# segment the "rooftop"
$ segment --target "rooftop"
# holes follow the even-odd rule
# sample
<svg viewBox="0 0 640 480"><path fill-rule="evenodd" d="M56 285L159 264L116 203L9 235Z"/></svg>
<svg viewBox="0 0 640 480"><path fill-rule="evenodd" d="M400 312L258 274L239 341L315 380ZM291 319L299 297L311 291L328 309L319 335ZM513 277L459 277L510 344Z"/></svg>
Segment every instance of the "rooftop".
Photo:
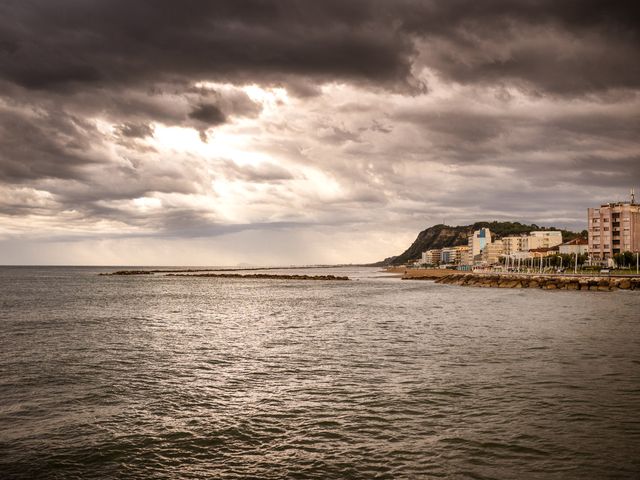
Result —
<svg viewBox="0 0 640 480"><path fill-rule="evenodd" d="M588 245L588 240L583 238L576 238L574 239L569 241L562 244L563 245Z"/></svg>

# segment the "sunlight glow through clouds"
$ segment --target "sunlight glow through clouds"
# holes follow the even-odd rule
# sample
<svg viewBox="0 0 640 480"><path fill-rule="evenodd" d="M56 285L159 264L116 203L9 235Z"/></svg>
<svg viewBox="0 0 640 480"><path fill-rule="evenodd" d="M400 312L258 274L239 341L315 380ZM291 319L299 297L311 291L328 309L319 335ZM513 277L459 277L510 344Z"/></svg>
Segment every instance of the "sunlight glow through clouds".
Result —
<svg viewBox="0 0 640 480"><path fill-rule="evenodd" d="M269 160L268 156L257 152L245 149L251 140L245 135L225 132L223 127L218 127L211 135L207 144L200 139L199 134L195 129L182 127L168 127L158 124L155 129L152 145L160 151L190 154L203 158L214 159L229 159L240 165L249 165L256 166Z"/></svg>

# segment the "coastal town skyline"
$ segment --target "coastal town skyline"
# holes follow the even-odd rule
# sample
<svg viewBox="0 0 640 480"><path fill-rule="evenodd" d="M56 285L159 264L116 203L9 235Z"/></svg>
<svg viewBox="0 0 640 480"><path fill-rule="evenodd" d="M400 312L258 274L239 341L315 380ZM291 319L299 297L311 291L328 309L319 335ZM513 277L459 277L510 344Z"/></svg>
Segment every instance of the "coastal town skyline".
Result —
<svg viewBox="0 0 640 480"><path fill-rule="evenodd" d="M402 252L421 229L435 224L464 225L479 221L516 221L579 231L587 228L586 208L627 199L630 188L640 191L639 131L640 73L635 66L638 47L637 8L629 3L492 1L462 8L456 2L372 1L301 3L293 1L267 2L152 2L3 1L0 13L0 264L241 265L368 263Z"/></svg>

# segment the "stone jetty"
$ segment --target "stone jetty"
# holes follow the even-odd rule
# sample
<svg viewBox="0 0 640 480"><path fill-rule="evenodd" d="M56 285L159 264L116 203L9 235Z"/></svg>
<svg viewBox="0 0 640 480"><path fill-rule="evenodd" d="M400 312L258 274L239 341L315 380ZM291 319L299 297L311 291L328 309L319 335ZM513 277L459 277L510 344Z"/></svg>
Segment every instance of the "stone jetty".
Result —
<svg viewBox="0 0 640 480"><path fill-rule="evenodd" d="M435 283L490 288L535 288L547 290L570 290L593 291L634 290L640 290L640 277L590 276L541 275L505 274L477 273L454 273L435 279ZM411 277L412 280L422 279L430 281L431 277Z"/></svg>
<svg viewBox="0 0 640 480"><path fill-rule="evenodd" d="M221 273L208 273L204 274L169 274L165 276L194 277L202 277L225 278L257 279L274 279L297 280L335 280L344 281L351 280L346 276L322 275L303 275L281 274L243 274Z"/></svg>
<svg viewBox="0 0 640 480"><path fill-rule="evenodd" d="M118 271L107 273L101 273L98 275L103 276L118 276L141 275L151 275L155 273L154 271L144 270L121 270L123 271Z"/></svg>
<svg viewBox="0 0 640 480"><path fill-rule="evenodd" d="M165 273L163 276L182 277L202 277L225 278L263 279L307 280L331 280L346 281L351 279L346 276L324 275L311 275L281 274L248 274L226 273L176 273L179 272L200 272L203 270L177 270L173 271L169 270L122 270L109 273L100 273L101 276L120 276L143 275L152 275L158 273Z"/></svg>

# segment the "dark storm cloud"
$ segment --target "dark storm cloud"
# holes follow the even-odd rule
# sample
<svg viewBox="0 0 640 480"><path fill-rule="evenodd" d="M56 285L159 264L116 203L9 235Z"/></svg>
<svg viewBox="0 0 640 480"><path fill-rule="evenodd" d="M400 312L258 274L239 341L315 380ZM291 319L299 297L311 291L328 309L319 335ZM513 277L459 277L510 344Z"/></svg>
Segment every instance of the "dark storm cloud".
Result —
<svg viewBox="0 0 640 480"><path fill-rule="evenodd" d="M570 94L601 91L616 87L635 88L640 81L640 69L633 60L639 46L638 30L639 8L635 2L490 0L479 2L394 1L336 0L319 2L250 0L246 2L193 0L179 3L163 0L127 2L120 0L77 2L73 1L13 0L0 5L1 29L0 70L2 77L27 88L66 91L119 84L133 85L198 78L250 82L256 81L277 83L289 80L303 94L314 93L299 79L307 77L324 80L354 80L396 88L418 88L410 70L416 54L416 39L424 42L423 62L446 77L462 82L519 82L536 91Z"/></svg>
<svg viewBox="0 0 640 480"><path fill-rule="evenodd" d="M60 111L43 112L39 111L26 112L6 110L0 110L0 180L16 183L24 182L40 178L81 179L85 177L84 166L98 164L106 160L92 150L93 140L100 139L95 126L81 118L75 117Z"/></svg>
<svg viewBox="0 0 640 480"><path fill-rule="evenodd" d="M9 47L2 55L0 64L3 77L27 88L61 91L92 85L135 84L189 78L256 81L255 74L270 77L274 83L282 80L284 74L319 76L326 78L364 78L384 82L405 82L410 68L411 41L391 28L381 28L380 19L371 17L374 4L331 2L316 4L306 2L222 1L189 1L179 4L169 1L116 1L75 2L63 1L54 3L46 1L7 2L1 7L3 40Z"/></svg>
<svg viewBox="0 0 640 480"><path fill-rule="evenodd" d="M194 110L189 113L189 118L199 121L208 126L215 126L224 123L226 119L223 113L216 105L212 104L204 104L197 106Z"/></svg>
<svg viewBox="0 0 640 480"><path fill-rule="evenodd" d="M152 136L154 131L153 126L148 124L143 124L125 123L116 127L119 134L125 137L134 138L142 138Z"/></svg>

